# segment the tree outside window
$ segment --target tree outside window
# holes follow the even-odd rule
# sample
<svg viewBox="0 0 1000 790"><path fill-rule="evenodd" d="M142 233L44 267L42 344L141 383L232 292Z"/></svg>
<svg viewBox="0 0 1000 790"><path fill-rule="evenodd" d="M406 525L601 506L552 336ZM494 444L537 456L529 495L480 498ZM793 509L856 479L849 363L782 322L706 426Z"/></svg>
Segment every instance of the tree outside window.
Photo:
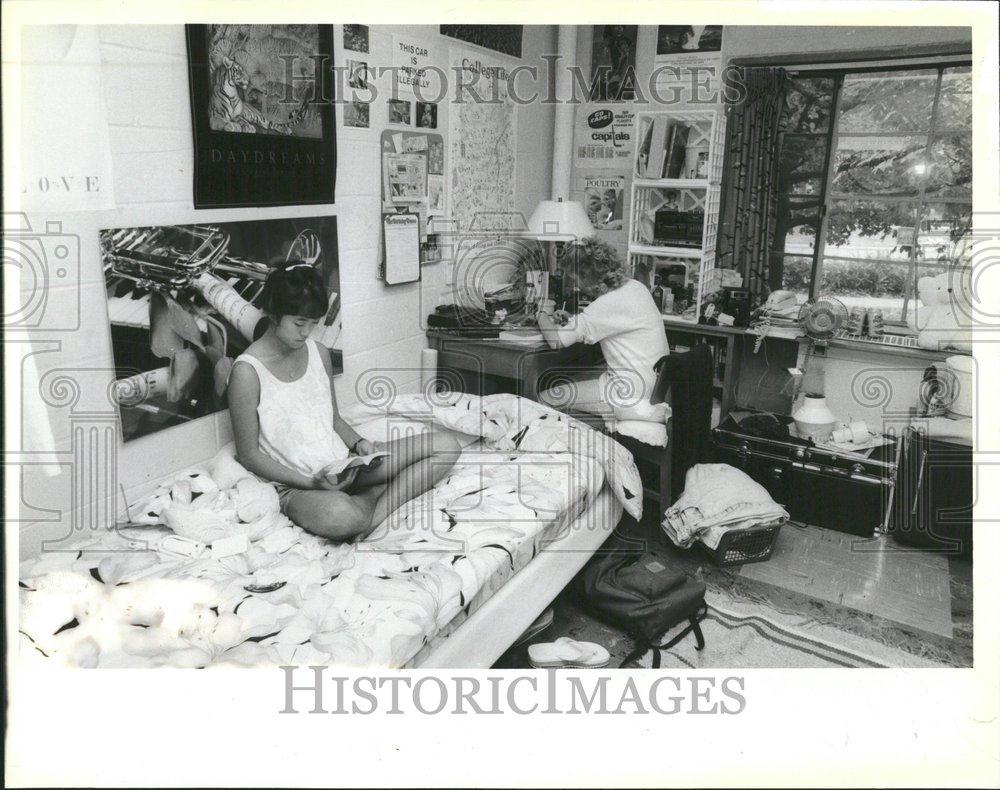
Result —
<svg viewBox="0 0 1000 790"><path fill-rule="evenodd" d="M802 301L822 295L833 295L849 306L882 309L888 322L903 324L912 311L918 277L937 274L960 263L962 244L971 224L971 71L968 65L947 65L934 68L802 73L792 79L783 140L776 233L770 270L770 288L795 290Z"/></svg>

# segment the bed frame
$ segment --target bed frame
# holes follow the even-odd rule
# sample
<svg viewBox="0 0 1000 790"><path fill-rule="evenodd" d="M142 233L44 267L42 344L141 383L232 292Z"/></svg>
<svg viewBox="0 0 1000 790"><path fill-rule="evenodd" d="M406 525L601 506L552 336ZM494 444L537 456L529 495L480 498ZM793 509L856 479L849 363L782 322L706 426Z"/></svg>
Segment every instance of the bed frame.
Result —
<svg viewBox="0 0 1000 790"><path fill-rule="evenodd" d="M566 586L607 538L620 520L623 509L608 487L604 486L592 505L569 526L567 534L545 548L529 563L512 577L431 653L413 666L421 668L490 668Z"/></svg>

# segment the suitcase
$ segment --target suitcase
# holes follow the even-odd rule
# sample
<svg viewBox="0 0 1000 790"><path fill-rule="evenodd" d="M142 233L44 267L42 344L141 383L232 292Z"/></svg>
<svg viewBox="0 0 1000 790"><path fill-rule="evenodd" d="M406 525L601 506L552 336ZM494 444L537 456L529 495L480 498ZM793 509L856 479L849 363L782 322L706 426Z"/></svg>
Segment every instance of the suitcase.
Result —
<svg viewBox="0 0 1000 790"><path fill-rule="evenodd" d="M898 457L898 442L874 449L868 457L818 448L810 442L793 436L778 438L750 435L730 414L713 432L713 453L716 461L729 464L743 471L767 489L774 500L785 507L793 521L865 537L888 530L895 485ZM792 425L792 417L771 414L780 426Z"/></svg>
<svg viewBox="0 0 1000 790"><path fill-rule="evenodd" d="M890 531L896 540L904 544L946 553L971 555L973 538L973 484L972 447L956 439L930 439L913 427L904 432Z"/></svg>

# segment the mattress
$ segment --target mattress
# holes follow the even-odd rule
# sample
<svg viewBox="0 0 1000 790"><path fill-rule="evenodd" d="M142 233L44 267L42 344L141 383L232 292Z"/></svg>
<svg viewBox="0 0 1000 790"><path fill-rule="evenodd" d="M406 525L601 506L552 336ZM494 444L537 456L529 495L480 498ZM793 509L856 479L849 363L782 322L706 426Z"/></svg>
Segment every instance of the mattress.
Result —
<svg viewBox="0 0 1000 790"><path fill-rule="evenodd" d="M605 484L634 509L637 477L618 449L544 407L463 395L426 405L413 400L397 404L394 421L415 412L444 427L481 438L466 448L455 467L435 488L398 509L365 542L338 545L304 532L278 514L268 513L251 523L227 522L236 493L212 479L212 466L182 472L159 502L188 497L187 509L201 509L248 541L246 550L227 556L176 557L159 545L167 530L156 525L137 531L111 531L86 538L68 550L25 561L21 567L21 640L27 656L79 666L183 666L307 664L401 667L428 653L588 509Z"/></svg>
<svg viewBox="0 0 1000 790"><path fill-rule="evenodd" d="M517 639L573 578L614 529L622 516L622 508L606 485L587 510L553 536L535 558L496 589L484 588L473 601L469 611L458 616L417 654L409 665L424 668L489 668Z"/></svg>

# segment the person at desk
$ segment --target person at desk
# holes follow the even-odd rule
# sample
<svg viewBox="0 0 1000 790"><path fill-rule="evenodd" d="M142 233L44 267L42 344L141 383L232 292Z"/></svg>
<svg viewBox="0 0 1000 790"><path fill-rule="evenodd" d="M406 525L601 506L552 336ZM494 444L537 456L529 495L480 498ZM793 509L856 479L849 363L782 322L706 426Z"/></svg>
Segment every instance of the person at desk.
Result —
<svg viewBox="0 0 1000 790"><path fill-rule="evenodd" d="M662 422L666 415L667 405L649 403L657 377L653 367L661 357L670 353L661 315L649 291L631 276L611 245L592 236L575 245L575 263L567 274L568 285L576 288L592 301L578 316L550 307L537 315L539 328L550 348L559 349L580 342L599 345L608 367L602 372L570 371L558 374L560 382L538 394L541 401L559 410L578 410L608 418Z"/></svg>

